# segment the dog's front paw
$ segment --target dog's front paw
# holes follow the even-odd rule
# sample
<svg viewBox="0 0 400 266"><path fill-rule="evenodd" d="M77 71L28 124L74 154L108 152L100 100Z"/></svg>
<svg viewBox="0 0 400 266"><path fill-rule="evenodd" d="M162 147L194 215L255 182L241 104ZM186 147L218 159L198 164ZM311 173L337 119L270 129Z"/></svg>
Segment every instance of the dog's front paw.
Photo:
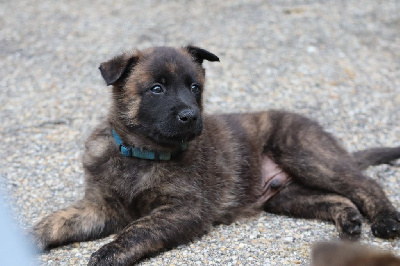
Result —
<svg viewBox="0 0 400 266"><path fill-rule="evenodd" d="M49 249L50 243L49 230L50 226L48 222L46 220L42 220L42 221L35 225L29 233L28 237L33 250L39 253L46 251Z"/></svg>
<svg viewBox="0 0 400 266"><path fill-rule="evenodd" d="M119 246L112 242L102 247L97 251L93 253L89 261L88 266L108 266L113 265L111 266L126 265L130 265L128 261L126 259L126 255L121 249Z"/></svg>
<svg viewBox="0 0 400 266"><path fill-rule="evenodd" d="M35 231L28 233L29 244L34 251L38 253L41 253L47 250L48 250L48 245L46 239Z"/></svg>
<svg viewBox="0 0 400 266"><path fill-rule="evenodd" d="M371 226L372 233L377 237L386 239L391 238L400 237L400 213L396 211L397 212L389 212L381 214L380 214L375 218L373 223Z"/></svg>

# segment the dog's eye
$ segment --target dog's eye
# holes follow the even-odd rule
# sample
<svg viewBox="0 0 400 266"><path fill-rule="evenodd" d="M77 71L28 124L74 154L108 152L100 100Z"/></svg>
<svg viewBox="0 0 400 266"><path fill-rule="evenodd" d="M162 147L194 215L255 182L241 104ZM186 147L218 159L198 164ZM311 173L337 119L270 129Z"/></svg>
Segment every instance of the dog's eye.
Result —
<svg viewBox="0 0 400 266"><path fill-rule="evenodd" d="M200 87L196 84L192 84L191 87L191 92L195 94L201 93L200 92Z"/></svg>
<svg viewBox="0 0 400 266"><path fill-rule="evenodd" d="M163 92L163 90L161 86L160 85L157 85L153 86L150 90L151 92L155 94L159 94Z"/></svg>

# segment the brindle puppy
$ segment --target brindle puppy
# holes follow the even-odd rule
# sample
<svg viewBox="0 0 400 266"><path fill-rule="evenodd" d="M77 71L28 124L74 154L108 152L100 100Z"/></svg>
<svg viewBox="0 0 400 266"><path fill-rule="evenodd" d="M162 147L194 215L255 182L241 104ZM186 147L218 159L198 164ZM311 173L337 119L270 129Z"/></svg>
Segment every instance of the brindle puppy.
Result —
<svg viewBox="0 0 400 266"><path fill-rule="evenodd" d="M371 221L373 235L383 238L400 237L400 216L377 183L360 172L369 165L385 163L400 157L400 148L379 148L350 154L343 149L333 137L322 129L317 123L297 114L274 110L250 114L202 115L202 97L206 72L202 66L203 60L219 61L217 56L200 48L189 46L181 49L159 47L123 54L101 64L100 71L108 86L112 85L113 103L107 119L96 128L87 142L83 160L86 182L85 197L71 206L51 214L34 227L35 239L41 250L77 241L84 241L104 237L113 233L119 233L115 240L104 246L92 255L89 265L125 265L133 263L150 254L188 242L207 233L213 224L222 223L228 224L241 217L252 215L262 210L299 217L324 219L335 223L342 238L359 238L363 214Z"/></svg>

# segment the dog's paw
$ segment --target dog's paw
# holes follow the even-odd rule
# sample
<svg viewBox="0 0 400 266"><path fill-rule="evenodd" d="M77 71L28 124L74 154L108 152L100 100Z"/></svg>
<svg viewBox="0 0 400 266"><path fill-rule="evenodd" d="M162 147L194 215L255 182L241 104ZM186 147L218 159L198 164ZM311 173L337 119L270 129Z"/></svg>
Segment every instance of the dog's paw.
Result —
<svg viewBox="0 0 400 266"><path fill-rule="evenodd" d="M400 212L395 211L397 212L389 212L381 214L378 215L374 220L373 224L371 226L372 233L377 237L386 239L391 238L400 237Z"/></svg>
<svg viewBox="0 0 400 266"><path fill-rule="evenodd" d="M29 244L32 250L38 253L42 253L48 250L48 246L47 242L44 237L43 237L36 232L34 231L28 234Z"/></svg>
<svg viewBox="0 0 400 266"><path fill-rule="evenodd" d="M88 266L108 266L113 265L111 266L126 265L130 265L126 259L126 254L121 250L122 249L112 242L102 247L94 253L92 255L89 261Z"/></svg>
<svg viewBox="0 0 400 266"><path fill-rule="evenodd" d="M351 240L356 240L360 237L361 231L362 221L362 217L360 213L356 209L352 208L346 208L340 215L336 221L336 225L338 229L340 238L342 239Z"/></svg>
<svg viewBox="0 0 400 266"><path fill-rule="evenodd" d="M50 244L48 230L45 229L49 227L48 223L44 220L37 224L36 224L28 234L29 243L32 249L33 250L38 253L42 253L43 252L48 251Z"/></svg>

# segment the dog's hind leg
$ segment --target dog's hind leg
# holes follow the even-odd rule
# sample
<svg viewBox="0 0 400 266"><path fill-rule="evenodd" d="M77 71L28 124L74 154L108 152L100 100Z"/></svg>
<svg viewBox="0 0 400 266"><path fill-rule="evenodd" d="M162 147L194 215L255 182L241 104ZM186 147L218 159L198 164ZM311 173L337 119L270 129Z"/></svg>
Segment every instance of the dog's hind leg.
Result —
<svg viewBox="0 0 400 266"><path fill-rule="evenodd" d="M264 149L264 153L272 158L294 181L304 186L338 194L350 199L362 213L368 216L372 223L372 231L375 236L385 238L400 237L400 216L376 181L362 174L357 160L339 145L335 138L325 131L315 122L296 114L275 111L269 114L271 126Z"/></svg>
<svg viewBox="0 0 400 266"><path fill-rule="evenodd" d="M307 188L295 183L291 183L283 188L282 190L267 201L264 205L264 210L268 212L302 218L327 220L334 222L341 238L348 239L356 239L360 237L362 218L356 206L348 199L336 194L328 194L325 192Z"/></svg>
<svg viewBox="0 0 400 266"><path fill-rule="evenodd" d="M95 198L88 196L69 207L57 211L49 215L34 226L32 234L37 248L41 251L54 247L74 242L91 240L109 235L124 227L128 222L122 213L117 213L117 210L122 210L118 203L111 199L107 200L96 195Z"/></svg>

